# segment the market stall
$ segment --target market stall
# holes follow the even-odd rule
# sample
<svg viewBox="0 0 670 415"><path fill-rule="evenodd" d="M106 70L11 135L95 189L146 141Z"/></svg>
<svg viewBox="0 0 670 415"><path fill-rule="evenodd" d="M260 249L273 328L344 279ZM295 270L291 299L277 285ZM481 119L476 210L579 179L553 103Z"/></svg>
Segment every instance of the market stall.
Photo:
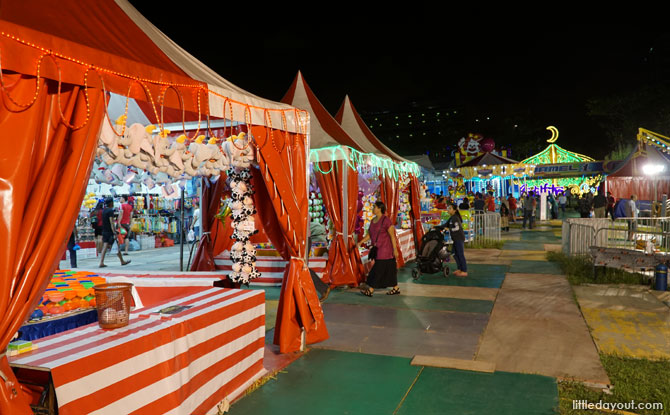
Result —
<svg viewBox="0 0 670 415"><path fill-rule="evenodd" d="M311 123L310 138L310 159L311 163L310 178L310 198L308 202L309 220L331 228L330 237L331 242L322 278L331 285L356 285L363 279L361 258L355 244L354 233L357 224L358 190L355 184L360 178L359 171L363 168L372 168L376 175L384 172L395 180L406 170L416 166L414 163L397 163L382 154L362 153L361 149L377 150L374 146L367 141L362 145L352 139L323 107L309 87L299 72L282 101L307 110L313 115L315 122ZM218 268L227 270L233 265L230 259L232 246L229 239L232 229L225 218L222 224L217 222L211 237L218 241L215 245L219 253L215 259ZM283 263L274 257L273 252L277 248L260 239L251 238L251 242L255 243L257 266L263 265L272 272L279 272ZM308 260L311 268L319 274L324 258L321 254L326 252L321 245L312 250ZM250 282L250 284L280 282L276 275L272 280L267 278ZM399 209L396 201L395 210ZM394 196L398 199L397 190Z"/></svg>
<svg viewBox="0 0 670 415"><path fill-rule="evenodd" d="M638 132L636 146L626 159L618 166L614 168L612 172L608 173L606 181L607 190L611 192L616 199L629 199L631 195L636 194L639 200L648 201L661 200L663 194L670 195L670 138L641 128Z"/></svg>
<svg viewBox="0 0 670 415"><path fill-rule="evenodd" d="M265 329L265 305L263 292L213 288L201 288L198 292L169 300L155 306L132 311L128 327L112 336L95 323L35 341L36 351L10 358L10 363L20 370L20 376L28 376L28 371L47 371L51 374L58 404L58 413L63 415L88 413L125 414L136 412L167 413L212 413L220 402L233 400L265 372L263 365Z"/></svg>
<svg viewBox="0 0 670 415"><path fill-rule="evenodd" d="M6 157L0 165L0 173L7 190L0 195L0 204L7 207L0 231L5 236L0 242L0 290L3 294L0 306L0 413L31 414L27 396L20 388L4 354L10 340L35 308L54 270L72 229L83 198L96 154L106 163L112 159L142 166L150 161L157 170L166 166L164 132L161 128L171 113L194 120L217 117L253 125L250 140L257 150L261 183L272 193L260 210L276 232L272 237L290 263L281 294L275 336L282 352L299 350L303 336L308 344L328 338L323 315L308 272L301 265L307 235L306 212L306 160L308 148L308 115L292 107L253 96L226 81L180 48L147 21L125 0L88 2L39 0L31 2L7 1L0 8L3 106L0 110L0 128L14 139L7 141ZM106 114L108 91L146 103L160 132L156 133L124 124L130 131L118 131ZM197 169L204 168L210 152L204 150L195 160ZM190 137L200 150L208 146ZM206 395L193 395L193 399L210 400ZM125 379L130 379L124 369L117 373ZM119 139L131 139L121 149ZM105 154L99 154L99 137ZM120 391L134 383L126 381ZM94 364L86 369L98 371ZM186 154L182 147L177 154Z"/></svg>

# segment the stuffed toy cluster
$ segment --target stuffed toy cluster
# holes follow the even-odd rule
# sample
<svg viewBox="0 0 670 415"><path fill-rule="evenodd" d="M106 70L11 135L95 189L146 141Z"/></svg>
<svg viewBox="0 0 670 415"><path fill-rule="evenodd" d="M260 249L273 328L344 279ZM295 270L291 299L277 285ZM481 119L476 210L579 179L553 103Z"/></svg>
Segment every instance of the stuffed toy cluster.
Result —
<svg viewBox="0 0 670 415"><path fill-rule="evenodd" d="M261 273L256 270L256 250L254 245L250 243L250 237L257 232L253 215L256 211L253 200L254 191L251 181L251 172L249 167L243 168L230 168L227 173L231 190L232 201L230 205L233 230L231 238L236 241L231 248L232 272L228 277L234 282L248 285L250 280L260 277Z"/></svg>
<svg viewBox="0 0 670 415"><path fill-rule="evenodd" d="M125 127L126 117L121 115L113 127L107 119L103 122L100 134L97 155L108 167L118 164L147 172L154 176L161 174L167 178L188 178L196 176L217 176L231 165L230 157L232 153L224 150L217 142L217 137L208 138L202 134L188 144L186 135L181 135L173 141L167 136L171 131L165 130L158 132L154 125L144 126L138 123ZM240 156L236 163L244 163L247 158Z"/></svg>

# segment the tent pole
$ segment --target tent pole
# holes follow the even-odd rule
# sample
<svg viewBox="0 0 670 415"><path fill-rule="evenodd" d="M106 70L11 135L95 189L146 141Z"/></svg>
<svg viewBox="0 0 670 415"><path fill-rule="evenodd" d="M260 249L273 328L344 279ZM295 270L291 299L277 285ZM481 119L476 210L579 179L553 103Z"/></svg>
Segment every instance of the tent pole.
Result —
<svg viewBox="0 0 670 415"><path fill-rule="evenodd" d="M344 240L345 246L348 247L348 189L348 167L347 163L343 161L342 166L341 172L342 176L343 191L342 204L342 233Z"/></svg>
<svg viewBox="0 0 670 415"><path fill-rule="evenodd" d="M185 191L182 187L181 192L180 209L181 211L180 224L179 228L180 232L180 272L183 271L184 244L185 240L184 235L184 203L185 199L184 194Z"/></svg>

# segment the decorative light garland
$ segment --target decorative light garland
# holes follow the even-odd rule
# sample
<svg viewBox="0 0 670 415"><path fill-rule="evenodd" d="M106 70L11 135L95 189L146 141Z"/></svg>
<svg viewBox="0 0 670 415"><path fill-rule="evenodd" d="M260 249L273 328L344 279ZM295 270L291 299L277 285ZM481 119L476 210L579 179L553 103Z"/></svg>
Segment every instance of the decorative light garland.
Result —
<svg viewBox="0 0 670 415"><path fill-rule="evenodd" d="M339 146L333 146L310 150L310 158L313 162L316 170L323 174L329 174L332 170L323 171L319 165L320 159L319 152L330 152L330 157L322 161L344 160L351 169L356 169L360 166L368 166L382 170L396 180L405 175L412 175L419 177L421 173L419 166L413 162L397 162L390 159L380 157L372 153L363 153L348 146L337 145ZM337 157L337 152L341 153L341 158Z"/></svg>

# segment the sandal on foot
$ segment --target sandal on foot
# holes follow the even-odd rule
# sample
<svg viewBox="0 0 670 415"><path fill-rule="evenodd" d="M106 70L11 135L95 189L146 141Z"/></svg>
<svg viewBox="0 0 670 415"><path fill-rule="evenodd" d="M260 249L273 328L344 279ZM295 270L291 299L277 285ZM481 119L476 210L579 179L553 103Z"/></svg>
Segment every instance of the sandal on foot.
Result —
<svg viewBox="0 0 670 415"><path fill-rule="evenodd" d="M126 261L127 262L120 264L123 266L127 265L127 264L131 263L131 260L130 260Z"/></svg>
<svg viewBox="0 0 670 415"><path fill-rule="evenodd" d="M366 296L371 297L373 296L373 291L368 288L364 290L359 291L362 292L360 293Z"/></svg>
<svg viewBox="0 0 670 415"><path fill-rule="evenodd" d="M398 287L394 287L385 294L390 295L396 295L400 294L400 291Z"/></svg>

